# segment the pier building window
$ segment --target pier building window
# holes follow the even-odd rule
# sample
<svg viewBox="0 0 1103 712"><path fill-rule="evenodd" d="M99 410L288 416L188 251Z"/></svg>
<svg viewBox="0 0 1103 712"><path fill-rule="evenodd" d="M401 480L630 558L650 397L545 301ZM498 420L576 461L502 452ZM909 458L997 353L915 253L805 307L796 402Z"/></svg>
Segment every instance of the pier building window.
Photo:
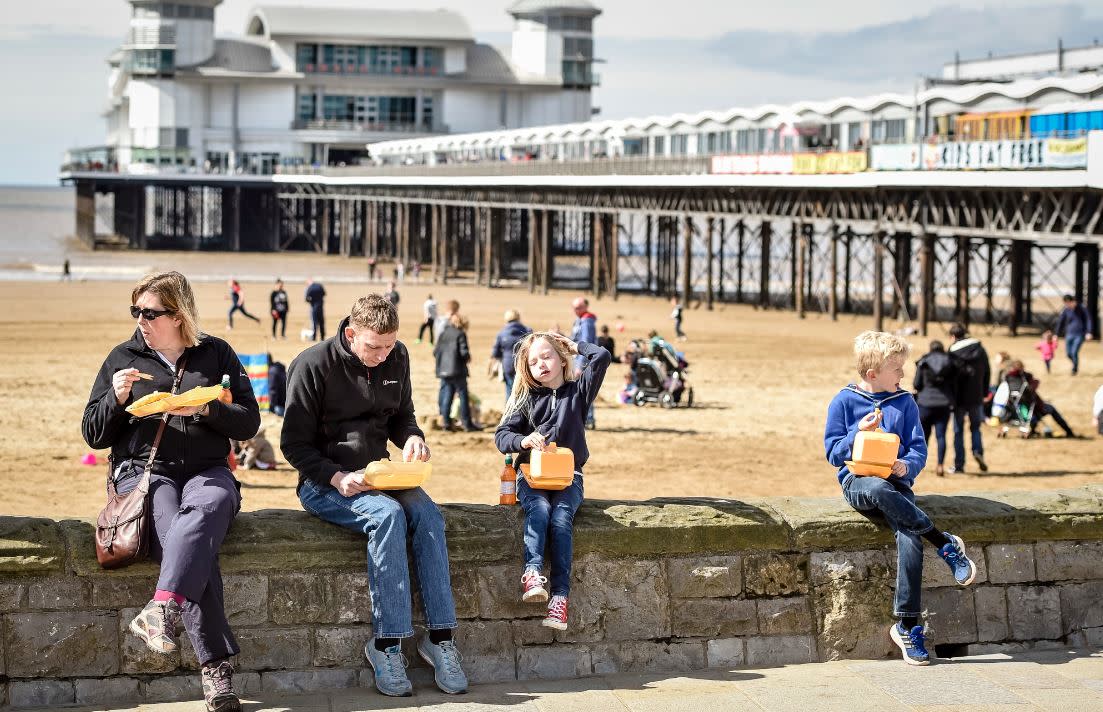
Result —
<svg viewBox="0 0 1103 712"><path fill-rule="evenodd" d="M652 155L657 156L661 156L665 155L665 136L654 136L652 140L653 144L653 148Z"/></svg>
<svg viewBox="0 0 1103 712"><path fill-rule="evenodd" d="M175 51L171 49L133 49L128 52L126 62L126 70L133 74L171 74L174 70Z"/></svg>
<svg viewBox="0 0 1103 712"><path fill-rule="evenodd" d="M592 18L576 16L550 16L543 23L551 30L561 30L592 33Z"/></svg>
<svg viewBox="0 0 1103 712"><path fill-rule="evenodd" d="M906 121L903 119L891 119L889 120L875 120L871 122L871 139L872 143L900 143L904 142Z"/></svg>
<svg viewBox="0 0 1103 712"><path fill-rule="evenodd" d="M296 67L299 72L338 74L437 74L443 69L443 53L440 47L357 45L345 44L301 44L296 44ZM417 63L420 55L421 63Z"/></svg>
<svg viewBox="0 0 1103 712"><path fill-rule="evenodd" d="M688 134L675 134L670 136L670 155L686 155L688 151Z"/></svg>
<svg viewBox="0 0 1103 712"><path fill-rule="evenodd" d="M317 46L312 44L298 44L296 47L296 65L298 71L313 71L317 62Z"/></svg>
<svg viewBox="0 0 1103 712"><path fill-rule="evenodd" d="M301 121L308 121L313 120L316 116L316 95L313 93L303 93L298 96L297 118Z"/></svg>
<svg viewBox="0 0 1103 712"><path fill-rule="evenodd" d="M699 139L699 148L698 153L705 153L709 154L720 153L725 153L731 151L731 134L728 130L718 132L709 132L701 135Z"/></svg>
<svg viewBox="0 0 1103 712"><path fill-rule="evenodd" d="M421 123L423 128L428 129L432 129L433 125L433 97L429 96L422 97L422 106Z"/></svg>
<svg viewBox="0 0 1103 712"><path fill-rule="evenodd" d="M625 138L623 141L623 152L625 156L630 156L643 155L645 151L645 146L644 139L640 138Z"/></svg>
<svg viewBox="0 0 1103 712"><path fill-rule="evenodd" d="M428 69L439 69L443 67L443 53L439 48L431 47L422 48L422 66Z"/></svg>
<svg viewBox="0 0 1103 712"><path fill-rule="evenodd" d="M862 147L862 127L860 122L852 122L848 124L848 140L847 144L850 150L854 150Z"/></svg>

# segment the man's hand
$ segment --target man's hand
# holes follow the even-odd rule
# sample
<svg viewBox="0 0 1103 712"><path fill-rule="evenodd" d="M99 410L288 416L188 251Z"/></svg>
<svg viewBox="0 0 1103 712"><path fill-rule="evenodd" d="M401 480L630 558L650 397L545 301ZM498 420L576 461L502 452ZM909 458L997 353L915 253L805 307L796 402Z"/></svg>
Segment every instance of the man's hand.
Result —
<svg viewBox="0 0 1103 712"><path fill-rule="evenodd" d="M332 476L330 483L340 494L346 497L351 497L360 493L373 490L375 488L363 482L363 475L358 473L338 472Z"/></svg>
<svg viewBox="0 0 1103 712"><path fill-rule="evenodd" d="M521 443L521 447L527 449L534 449L544 451L546 447L546 437L541 433L537 431L525 437Z"/></svg>
<svg viewBox="0 0 1103 712"><path fill-rule="evenodd" d="M870 431L874 430L879 426L882 419L882 413L879 411L875 411L866 416L859 422L858 429L862 431Z"/></svg>
<svg viewBox="0 0 1103 712"><path fill-rule="evenodd" d="M430 449L422 438L418 436L410 436L406 442L403 449L403 462L422 461L428 461L431 456Z"/></svg>
<svg viewBox="0 0 1103 712"><path fill-rule="evenodd" d="M902 460L898 459L893 462L891 469L891 474L899 477L903 477L907 475L907 468L906 463Z"/></svg>

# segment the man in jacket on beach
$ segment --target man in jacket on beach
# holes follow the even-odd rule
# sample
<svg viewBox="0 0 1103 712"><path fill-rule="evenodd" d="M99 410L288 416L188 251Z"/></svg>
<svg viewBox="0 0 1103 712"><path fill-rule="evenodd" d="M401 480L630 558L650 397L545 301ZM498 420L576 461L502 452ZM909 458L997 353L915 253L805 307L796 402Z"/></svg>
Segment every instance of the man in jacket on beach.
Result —
<svg viewBox="0 0 1103 712"><path fill-rule="evenodd" d="M964 421L967 415L970 422L971 450L981 472L988 470L984 457L981 429L984 417L983 405L988 393L991 377L991 370L988 355L978 339L970 338L964 325L956 322L950 329L951 343L949 351L957 373L957 386L954 405L954 464L949 473L960 473L965 471Z"/></svg>
<svg viewBox="0 0 1103 712"><path fill-rule="evenodd" d="M597 345L597 337L596 316L589 311L589 304L587 298L579 297L573 300L572 305L576 318L573 324L571 339L577 343L588 343ZM589 429L596 428L593 405L591 401L586 417L585 427ZM576 357L576 367L581 369L584 362L583 357Z"/></svg>
<svg viewBox="0 0 1103 712"><path fill-rule="evenodd" d="M335 336L302 352L290 365L287 402L281 439L282 454L299 473L298 496L305 509L314 516L367 536L367 564L374 632L364 648L365 655L374 672L377 690L388 696L409 696L413 690L405 670L400 639L413 636L411 589L407 558L407 537L411 542L429 633L417 644L418 653L433 666L437 686L449 695L465 692L468 685L452 635L457 623L451 584L443 516L422 488L380 491L365 483L363 469L371 462L388 458L387 441L402 449L403 461L428 461L431 454L415 418L408 351L397 339L399 323L395 306L378 294L357 299L350 316L342 321Z"/></svg>
<svg viewBox="0 0 1103 712"><path fill-rule="evenodd" d="M326 292L323 285L310 278L305 293L305 301L310 305L313 328L312 341L325 340L324 303Z"/></svg>
<svg viewBox="0 0 1103 712"><path fill-rule="evenodd" d="M1072 364L1072 374L1077 375L1079 368L1079 352L1084 341L1092 339L1093 325L1091 315L1083 305L1070 293L1063 296L1064 307L1060 313L1054 331L1060 337L1066 338L1066 353Z"/></svg>

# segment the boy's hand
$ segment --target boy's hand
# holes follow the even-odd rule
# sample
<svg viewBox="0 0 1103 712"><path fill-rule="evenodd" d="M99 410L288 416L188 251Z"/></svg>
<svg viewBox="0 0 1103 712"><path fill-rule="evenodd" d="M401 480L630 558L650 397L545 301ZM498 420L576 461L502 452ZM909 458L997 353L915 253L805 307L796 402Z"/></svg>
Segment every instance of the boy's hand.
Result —
<svg viewBox="0 0 1103 712"><path fill-rule="evenodd" d="M879 426L882 419L882 414L877 411L874 412L869 414L860 421L859 420L858 429L862 431L870 431L874 430Z"/></svg>
<svg viewBox="0 0 1103 712"><path fill-rule="evenodd" d="M893 463L891 467L891 474L899 477L903 477L907 475L907 467L905 462L897 458Z"/></svg>

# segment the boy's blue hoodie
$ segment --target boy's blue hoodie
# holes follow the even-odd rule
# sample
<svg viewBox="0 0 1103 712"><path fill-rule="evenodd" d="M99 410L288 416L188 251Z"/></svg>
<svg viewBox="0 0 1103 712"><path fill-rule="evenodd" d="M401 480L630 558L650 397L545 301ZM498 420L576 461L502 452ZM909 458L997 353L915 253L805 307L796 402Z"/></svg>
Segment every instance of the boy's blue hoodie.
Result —
<svg viewBox="0 0 1103 712"><path fill-rule="evenodd" d="M841 484L849 471L844 461L851 460L855 436L858 432L858 423L878 407L882 409L882 420L880 426L885 431L897 434L901 440L898 458L906 463L908 473L900 478L911 487L916 477L926 462L927 448L917 406L911 394L905 391L869 393L852 384L839 392L829 404L824 439L827 460L838 469L837 476Z"/></svg>
<svg viewBox="0 0 1103 712"><path fill-rule="evenodd" d="M611 360L611 355L606 349L586 342L577 342L579 354L583 364L579 380L566 382L557 389L539 388L532 390L529 413L515 412L498 426L495 433L495 444L501 453L519 453L515 466L530 460L530 450L521 448L522 439L536 430L544 434L548 441L570 449L574 455L576 471L582 472L588 456L584 424L589 406L595 399Z"/></svg>

